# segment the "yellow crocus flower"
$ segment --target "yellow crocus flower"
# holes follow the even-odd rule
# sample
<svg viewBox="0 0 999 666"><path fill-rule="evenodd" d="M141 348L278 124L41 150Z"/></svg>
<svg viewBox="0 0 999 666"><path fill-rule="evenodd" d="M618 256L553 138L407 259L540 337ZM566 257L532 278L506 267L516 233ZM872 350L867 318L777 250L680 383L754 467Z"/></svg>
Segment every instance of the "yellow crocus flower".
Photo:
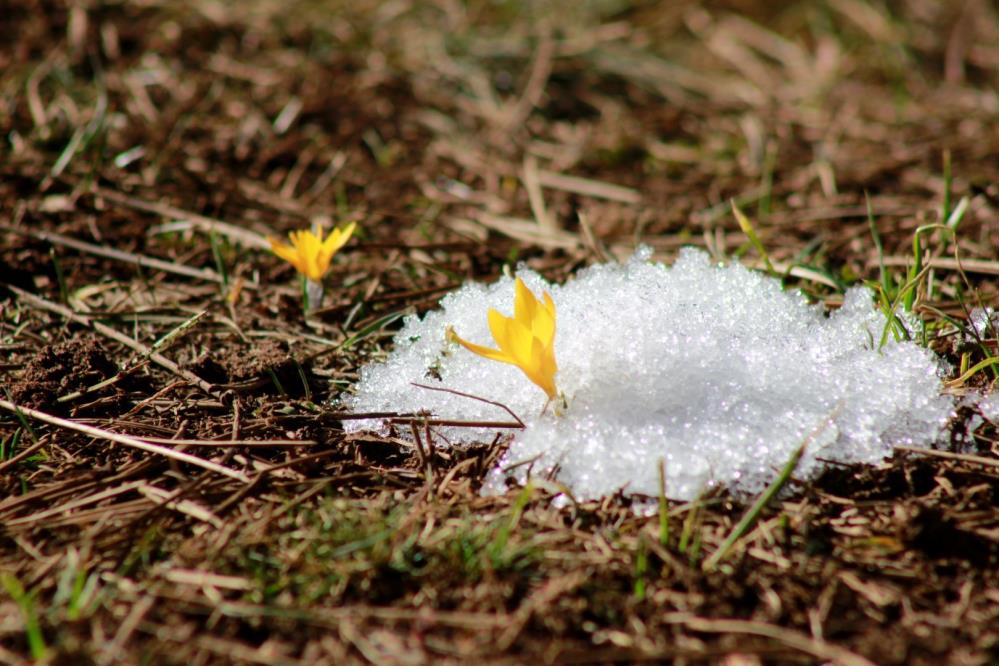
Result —
<svg viewBox="0 0 999 666"><path fill-rule="evenodd" d="M512 318L504 316L494 309L488 310L488 322L493 338L500 349L492 349L471 343L461 338L453 331L449 331L449 337L474 353L496 361L507 363L517 366L530 380L545 391L550 400L556 398L557 390L554 378L557 371L554 349L554 339L556 331L556 310L550 294L545 291L542 304L518 277L515 285L514 314Z"/></svg>
<svg viewBox="0 0 999 666"><path fill-rule="evenodd" d="M329 269L332 258L338 250L347 243L355 229L356 223L352 222L344 227L332 230L324 241L322 229L317 229L317 234L307 229L289 232L290 245L275 238L268 238L273 253L292 264L296 270L312 282L319 283Z"/></svg>

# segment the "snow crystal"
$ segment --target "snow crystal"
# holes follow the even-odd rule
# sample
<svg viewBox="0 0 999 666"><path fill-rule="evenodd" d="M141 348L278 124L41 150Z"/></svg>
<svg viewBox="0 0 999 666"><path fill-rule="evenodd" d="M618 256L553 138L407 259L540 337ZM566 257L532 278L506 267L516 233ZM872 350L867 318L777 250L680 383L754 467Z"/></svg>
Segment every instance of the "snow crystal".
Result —
<svg viewBox="0 0 999 666"><path fill-rule="evenodd" d="M994 424L999 424L999 393L993 393L981 397L976 406L986 420ZM972 433L975 429L969 426L968 431ZM981 425L980 422L974 425Z"/></svg>
<svg viewBox="0 0 999 666"><path fill-rule="evenodd" d="M795 476L812 478L827 461L874 463L890 454L892 445L930 446L952 415L952 401L941 395L940 366L933 354L913 343L890 341L879 350L885 320L864 288L849 290L841 308L828 314L796 292L783 292L778 281L737 265L713 266L703 252L687 249L671 268L650 262L642 250L627 263L592 266L564 285L552 285L523 267L518 274L536 295L549 290L557 306L557 382L569 405L560 415L541 411L547 397L514 366L486 360L445 339L449 325L466 340L494 347L485 316L488 307L511 314L515 281L508 276L491 285L468 284L443 298L439 310L407 319L387 360L364 367L355 394L343 400L355 412L431 412L436 418L471 421L511 421L501 408L454 394L417 388L417 383L460 391L505 404L523 419L527 427L514 433L509 449L487 480L486 492L503 492L508 473L523 482L526 474L553 475L579 499L597 498L619 491L656 496L660 460L665 464L668 496L687 500L720 484L738 494L758 492L771 481L799 444L809 438L809 445ZM436 428L435 446L492 441L496 431L464 427ZM384 428L378 421L352 421L353 430Z"/></svg>
<svg viewBox="0 0 999 666"><path fill-rule="evenodd" d="M993 331L999 326L999 314L991 307L975 307L970 311L968 323L971 329L966 337L969 339L979 339L993 335Z"/></svg>

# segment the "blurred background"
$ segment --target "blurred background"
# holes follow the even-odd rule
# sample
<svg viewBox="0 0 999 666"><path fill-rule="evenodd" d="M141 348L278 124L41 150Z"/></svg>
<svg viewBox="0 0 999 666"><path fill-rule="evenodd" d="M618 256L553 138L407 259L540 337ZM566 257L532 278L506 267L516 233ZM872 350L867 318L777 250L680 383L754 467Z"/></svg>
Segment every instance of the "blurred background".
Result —
<svg viewBox="0 0 999 666"><path fill-rule="evenodd" d="M868 193L890 256L900 254L916 226L936 220L947 196L973 198L961 233L970 253L988 256L998 241L994 210L999 172L999 11L988 1L679 2L404 2L55 2L6 0L0 15L0 132L3 136L0 195L7 207L19 205L41 184L43 192L77 195L93 183L138 193L265 232L311 218L362 219L370 241L430 237L490 240L496 257L587 248L601 255L626 256L640 240L667 257L683 242L705 245L719 256L744 253L749 247L727 208L732 199L751 216L776 261L813 267L834 283L870 275L873 266L864 192ZM953 182L945 194L946 160Z"/></svg>

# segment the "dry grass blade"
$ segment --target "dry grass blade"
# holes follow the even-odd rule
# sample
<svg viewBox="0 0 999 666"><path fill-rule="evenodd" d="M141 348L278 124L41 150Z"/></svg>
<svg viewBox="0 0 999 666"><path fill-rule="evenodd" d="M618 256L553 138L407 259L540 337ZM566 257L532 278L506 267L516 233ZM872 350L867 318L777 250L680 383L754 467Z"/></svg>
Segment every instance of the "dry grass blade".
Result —
<svg viewBox="0 0 999 666"><path fill-rule="evenodd" d="M954 259L943 257L934 257L926 260L924 266L952 271L961 271L989 275L999 275L999 261L976 259ZM891 267L897 266L906 267L912 264L912 257L890 256L884 256L884 265Z"/></svg>
<svg viewBox="0 0 999 666"><path fill-rule="evenodd" d="M95 195L121 205L158 215L168 219L185 221L205 232L212 232L248 247L266 250L270 250L270 245L265 236L251 231L244 228L202 215L183 210L170 205L147 201L133 197L102 187L95 187L93 191Z"/></svg>
<svg viewBox="0 0 999 666"><path fill-rule="evenodd" d="M160 488L146 484L141 484L137 489L141 494L152 501L158 506L162 506L194 518L210 525L216 529L221 529L225 526L222 520L205 507L195 501L172 498L174 494Z"/></svg>
<svg viewBox="0 0 999 666"><path fill-rule="evenodd" d="M641 194L633 189L605 182L543 170L538 170L537 177L539 184L547 188L566 191L598 199L602 199L629 204L639 204L642 199Z"/></svg>
<svg viewBox="0 0 999 666"><path fill-rule="evenodd" d="M835 281L815 270L800 266L791 265L778 261L773 263L768 266L763 260L757 261L744 261L745 265L761 270L771 270L780 275L786 275L819 285L832 288L838 288L839 286Z"/></svg>
<svg viewBox="0 0 999 666"><path fill-rule="evenodd" d="M31 408L18 406L7 400L0 399L0 408L16 414L20 414L53 425L85 434L89 436L117 443L205 469L248 484L250 479L242 473L210 461L179 451L147 442L131 437L61 418Z"/></svg>
<svg viewBox="0 0 999 666"><path fill-rule="evenodd" d="M546 232L558 232L559 226L556 221L548 211L545 202L539 176L539 168L536 159L530 155L525 157L522 172L522 181L527 192L532 212L536 223Z"/></svg>
<svg viewBox="0 0 999 666"><path fill-rule="evenodd" d="M31 524L55 516L73 511L82 507L97 503L132 491L143 485L143 481L134 481L110 488L43 510L22 518L5 520L5 524L11 527L26 524ZM5 508L0 504L0 509Z"/></svg>
<svg viewBox="0 0 999 666"><path fill-rule="evenodd" d="M0 230L27 235L57 245L68 247L85 253L108 258L141 267L222 284L226 280L215 271L207 268L196 268L143 255L89 243L57 233L41 230L23 229L6 225L0 225ZM253 282L245 282L244 286L251 289L255 289L259 286Z"/></svg>
<svg viewBox="0 0 999 666"><path fill-rule="evenodd" d="M528 219L497 216L483 211L476 214L476 222L490 229L531 246L535 246L548 249L574 249L581 246L581 241L576 235L555 227L545 228Z"/></svg>
<svg viewBox="0 0 999 666"><path fill-rule="evenodd" d="M874 662L843 648L832 644L780 626L753 621L698 618L689 616L666 620L669 622L679 622L698 632L753 635L771 639L805 653L817 659L825 660L837 666L875 666Z"/></svg>

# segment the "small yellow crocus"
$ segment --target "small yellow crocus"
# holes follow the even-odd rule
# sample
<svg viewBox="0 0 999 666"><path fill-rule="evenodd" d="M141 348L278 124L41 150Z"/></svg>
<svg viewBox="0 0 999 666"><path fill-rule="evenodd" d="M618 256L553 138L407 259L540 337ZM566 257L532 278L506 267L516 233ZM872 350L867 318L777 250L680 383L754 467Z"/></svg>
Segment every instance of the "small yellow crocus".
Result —
<svg viewBox="0 0 999 666"><path fill-rule="evenodd" d="M488 310L488 322L493 337L499 349L492 349L471 343L461 338L451 329L448 333L449 337L474 353L493 360L515 365L534 383L545 391L551 401L557 396L557 389L554 378L557 371L554 348L554 341L556 330L556 310L550 294L545 291L542 304L518 277L515 285L514 314L512 318L504 316L494 309Z"/></svg>
<svg viewBox="0 0 999 666"><path fill-rule="evenodd" d="M345 226L332 230L324 241L322 229L317 229L317 234L307 229L289 232L290 245L275 238L268 238L273 252L293 265L297 271L303 275L311 282L320 283L330 266L332 258L338 250L347 243L355 229L356 223L352 222Z"/></svg>

